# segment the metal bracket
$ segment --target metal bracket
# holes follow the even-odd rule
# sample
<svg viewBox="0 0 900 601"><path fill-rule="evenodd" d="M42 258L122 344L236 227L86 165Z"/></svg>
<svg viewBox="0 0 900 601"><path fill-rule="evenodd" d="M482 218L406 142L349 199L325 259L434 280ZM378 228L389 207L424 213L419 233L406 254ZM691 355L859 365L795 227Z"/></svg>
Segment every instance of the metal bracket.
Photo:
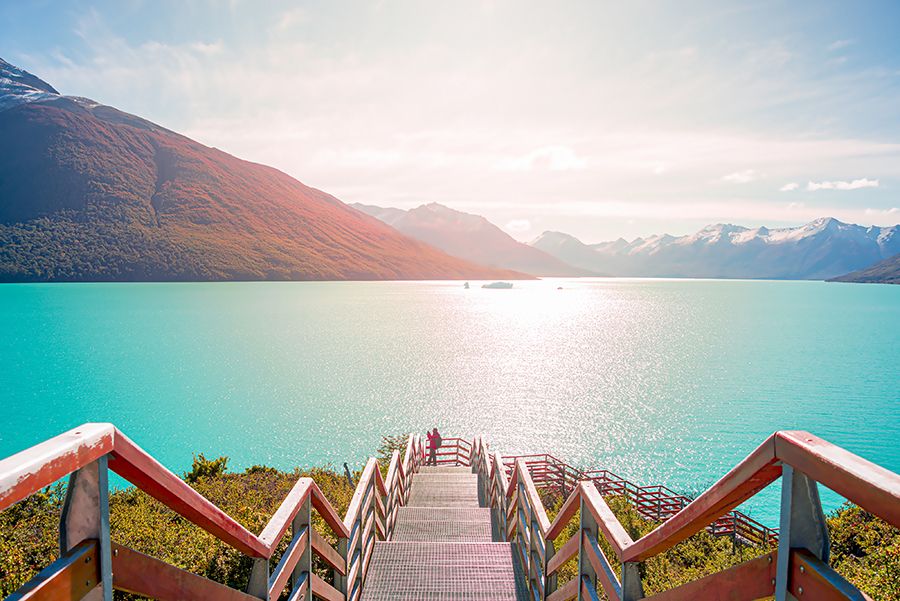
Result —
<svg viewBox="0 0 900 601"><path fill-rule="evenodd" d="M264 558L254 558L247 590L247 594L263 599L268 599L268 585L270 574L270 567L268 559Z"/></svg>
<svg viewBox="0 0 900 601"><path fill-rule="evenodd" d="M585 555L583 541L584 532L587 531L591 533L596 537L598 533L598 525L582 498L580 501L580 521L579 528L576 534L579 538L578 545L578 579L582 582L587 578L587 584L592 591L596 588L597 580L597 575L591 563ZM579 586L578 595L578 601L585 601L582 591L583 587Z"/></svg>
<svg viewBox="0 0 900 601"><path fill-rule="evenodd" d="M645 598L641 577L639 571L640 564L636 562L627 562L622 564L622 577L621 581L622 593L622 601L636 601Z"/></svg>
<svg viewBox="0 0 900 601"><path fill-rule="evenodd" d="M830 552L830 540L824 513L821 504L817 483L787 464L782 465L782 487L780 525L776 573L775 601L788 601L788 585L791 550L800 548L807 550L825 563L829 562Z"/></svg>
<svg viewBox="0 0 900 601"><path fill-rule="evenodd" d="M66 553L84 540L95 539L99 541L99 550L101 586L92 590L85 598L91 601L95 600L112 601L113 581L109 513L108 480L108 457L104 456L85 466L70 475L59 525L59 542L61 554Z"/></svg>

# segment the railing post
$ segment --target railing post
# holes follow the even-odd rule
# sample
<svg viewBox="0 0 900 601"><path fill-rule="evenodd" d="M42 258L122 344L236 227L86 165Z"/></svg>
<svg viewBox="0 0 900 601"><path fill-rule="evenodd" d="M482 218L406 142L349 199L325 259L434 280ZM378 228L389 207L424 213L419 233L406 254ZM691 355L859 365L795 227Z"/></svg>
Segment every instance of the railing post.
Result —
<svg viewBox="0 0 900 601"><path fill-rule="evenodd" d="M580 501L580 524L579 529L575 535L579 537L578 546L578 578L579 582L578 591L578 601L588 601L597 595L585 599L582 583L592 592L596 590L597 580L597 574L588 558L586 556L584 548L584 541L585 533L589 532L596 538L598 534L598 525L593 515L586 505L583 496Z"/></svg>
<svg viewBox="0 0 900 601"><path fill-rule="evenodd" d="M303 598L309 598L311 590L311 578L313 573L312 554L312 532L313 526L311 517L311 494L309 494L292 522L292 531L293 537L297 537L301 531L305 528L307 529L307 543L305 548L292 573L292 596L294 596L297 588L305 579Z"/></svg>
<svg viewBox="0 0 900 601"><path fill-rule="evenodd" d="M270 575L270 566L267 558L254 558L251 570L251 573L247 589L248 594L261 599L268 599L268 583Z"/></svg>
<svg viewBox="0 0 900 601"><path fill-rule="evenodd" d="M529 519L527 513L528 507L526 498L524 495L524 486L520 477L516 486L517 493L516 497L517 501L516 508L516 543L520 551L524 565L522 567L529 590L531 590L531 573L530 550L529 541L526 537L526 533L529 528L527 521ZM517 464L515 469L519 469Z"/></svg>
<svg viewBox="0 0 900 601"><path fill-rule="evenodd" d="M786 463L782 465L782 487L780 525L777 558L775 595L776 601L788 601L788 583L790 563L790 554L792 549L805 549L827 564L830 554L830 540L816 482Z"/></svg>
<svg viewBox="0 0 900 601"><path fill-rule="evenodd" d="M644 594L643 587L639 571L639 563L635 562L627 562L622 564L622 576L621 583L622 597L621 601L637 601L644 598Z"/></svg>
<svg viewBox="0 0 900 601"><path fill-rule="evenodd" d="M545 559L542 567L544 575L544 599L557 590L558 582L558 578L556 572L548 577L547 574L549 562L555 554L555 546L553 541L544 538L543 541L545 553Z"/></svg>
<svg viewBox="0 0 900 601"><path fill-rule="evenodd" d="M381 516L382 524L382 534L380 539L378 538L377 531L377 520L376 523L376 540L380 540L384 541L389 539L389 497L390 493L388 490L385 495L381 495L377 488L376 480L373 477L373 503L375 511L376 521L379 514L378 506L376 499L380 497L382 501L381 505L383 509Z"/></svg>
<svg viewBox="0 0 900 601"><path fill-rule="evenodd" d="M97 539L99 543L100 573L101 577L100 586L92 589L84 599L91 601L112 601L113 587L112 562L109 517L108 476L108 457L104 456L83 467L70 475L60 521L59 536L60 552L64 554L86 539Z"/></svg>
<svg viewBox="0 0 900 601"><path fill-rule="evenodd" d="M347 583L347 574L349 574L350 562L350 557L348 554L348 539L344 537L339 537L337 547L338 552L345 560L345 574L341 574L339 570L333 570L333 578L334 586L339 592L344 593L345 600L348 596L350 591L348 590Z"/></svg>

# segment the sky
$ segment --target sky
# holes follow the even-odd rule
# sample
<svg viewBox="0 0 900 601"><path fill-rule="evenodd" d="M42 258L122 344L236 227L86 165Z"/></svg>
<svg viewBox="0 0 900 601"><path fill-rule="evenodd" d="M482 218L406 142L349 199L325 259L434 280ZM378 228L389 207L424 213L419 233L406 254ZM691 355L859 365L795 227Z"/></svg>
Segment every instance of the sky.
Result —
<svg viewBox="0 0 900 601"><path fill-rule="evenodd" d="M407 208L433 201L486 217L520 240L530 240L546 230L564 231L589 242L662 233L686 234L716 222L773 227L799 225L824 215L866 225L900 224L900 3L857 1L659 1L599 2L453 1L292 2L153 0L0 2L0 57L41 77L65 94L85 96L141 116L244 159L271 165L344 201Z"/></svg>

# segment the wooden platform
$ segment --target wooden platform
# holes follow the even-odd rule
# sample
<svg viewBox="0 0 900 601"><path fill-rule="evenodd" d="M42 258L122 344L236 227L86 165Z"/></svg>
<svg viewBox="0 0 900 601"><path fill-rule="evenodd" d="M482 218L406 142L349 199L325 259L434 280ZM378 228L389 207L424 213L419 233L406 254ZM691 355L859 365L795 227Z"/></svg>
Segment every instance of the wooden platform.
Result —
<svg viewBox="0 0 900 601"><path fill-rule="evenodd" d="M528 598L524 578L511 545L497 540L492 530L490 509L479 505L476 476L468 467L424 467L413 478L409 504L399 510L396 526L390 541L376 543L362 595L362 601L477 600L520 601Z"/></svg>

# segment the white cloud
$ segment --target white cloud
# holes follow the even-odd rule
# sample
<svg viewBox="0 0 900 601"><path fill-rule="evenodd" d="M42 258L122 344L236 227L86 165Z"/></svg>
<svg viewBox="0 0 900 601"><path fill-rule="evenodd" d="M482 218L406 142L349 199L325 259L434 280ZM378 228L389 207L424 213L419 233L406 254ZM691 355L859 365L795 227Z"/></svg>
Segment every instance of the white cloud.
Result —
<svg viewBox="0 0 900 601"><path fill-rule="evenodd" d="M224 48L222 41L218 41L210 43L202 42L197 42L189 43L190 48L200 54L210 56L220 54Z"/></svg>
<svg viewBox="0 0 900 601"><path fill-rule="evenodd" d="M622 222L604 218L728 221L744 218L761 222L809 219L836 212L830 207L788 208L768 198L778 181L789 182L800 173L819 180L839 173L878 174L885 186L900 181L900 140L889 117L896 112L896 95L871 71L828 82L799 69L803 57L791 55L784 43L717 54L700 40L691 51L646 47L646 40L598 36L591 26L575 41L598 45L593 54L559 39L547 22L565 18L559 11L534 5L534 19L514 20L501 2L496 15L475 26L469 10L450 4L445 19L421 30L413 13L405 15L404 35L387 44L399 21L360 10L360 18L329 30L329 11L310 5L303 10L274 10L251 43L202 31L189 38L142 46L90 14L79 23L84 49L42 50L22 64L65 93L87 96L137 114L240 157L274 166L345 201L411 207L426 198L456 207L468 202L471 212L492 215L499 225L525 218L542 227L562 227L554 216L573 213L573 231L621 227ZM886 124L875 136L852 127L860 114ZM602 47L635 43L622 61L603 60ZM863 210L847 205L846 221ZM461 49L457 43L463 33L473 38ZM510 27L488 28L492 18ZM765 177L768 187L747 184Z"/></svg>
<svg viewBox="0 0 900 601"><path fill-rule="evenodd" d="M287 31L299 25L307 23L309 19L306 9L300 7L296 7L288 10L281 14L276 23L274 29L278 32L282 32Z"/></svg>
<svg viewBox="0 0 900 601"><path fill-rule="evenodd" d="M867 178L862 178L850 181L836 181L808 182L807 187L807 191L830 190L853 190L865 188L875 188L879 187L879 180L871 180Z"/></svg>
<svg viewBox="0 0 900 601"><path fill-rule="evenodd" d="M508 222L504 227L507 231L515 233L522 233L530 231L532 227L531 222L527 219L515 219Z"/></svg>
<svg viewBox="0 0 900 601"><path fill-rule="evenodd" d="M847 47L853 44L855 40L847 39L840 39L835 41L828 45L828 51L836 51Z"/></svg>
<svg viewBox="0 0 900 601"><path fill-rule="evenodd" d="M753 169L746 169L741 171L731 173L722 177L722 180L730 183L741 184L748 183L757 179L761 176Z"/></svg>
<svg viewBox="0 0 900 601"><path fill-rule="evenodd" d="M547 146L536 149L523 156L507 157L501 159L495 163L495 167L500 170L518 171L537 170L564 171L585 169L587 160L577 155L574 150L566 146L557 146Z"/></svg>
<svg viewBox="0 0 900 601"><path fill-rule="evenodd" d="M866 208L864 213L867 217L877 219L882 218L893 218L895 219L900 218L900 207L892 207L884 209Z"/></svg>
<svg viewBox="0 0 900 601"><path fill-rule="evenodd" d="M791 182L786 184L779 189L779 191L784 192L793 191L799 189L799 184L795 182Z"/></svg>

